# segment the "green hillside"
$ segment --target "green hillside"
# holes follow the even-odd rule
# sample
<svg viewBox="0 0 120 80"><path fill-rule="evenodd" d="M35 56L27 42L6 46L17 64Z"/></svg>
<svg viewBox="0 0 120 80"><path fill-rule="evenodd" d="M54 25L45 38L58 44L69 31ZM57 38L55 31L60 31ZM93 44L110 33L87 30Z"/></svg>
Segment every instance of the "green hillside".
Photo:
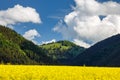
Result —
<svg viewBox="0 0 120 80"><path fill-rule="evenodd" d="M42 48L43 51L49 56L60 63L61 64L70 64L70 61L79 54L83 52L85 49L82 47L80 47L69 41L63 40L65 41L60 41L53 43L55 42L51 43L42 45L39 47Z"/></svg>
<svg viewBox="0 0 120 80"><path fill-rule="evenodd" d="M6 63L17 64L52 64L54 63L52 59L45 54L41 49L41 48L34 44L32 42L25 39L20 35L16 33L16 32L10 29L3 26L0 26L0 62L6 64Z"/></svg>
<svg viewBox="0 0 120 80"><path fill-rule="evenodd" d="M0 33L0 62L3 63L10 63L17 64L15 63L22 64L29 64L30 60L26 55L26 54L23 50L22 51L18 45L8 40L6 40L4 36L2 36L4 35Z"/></svg>

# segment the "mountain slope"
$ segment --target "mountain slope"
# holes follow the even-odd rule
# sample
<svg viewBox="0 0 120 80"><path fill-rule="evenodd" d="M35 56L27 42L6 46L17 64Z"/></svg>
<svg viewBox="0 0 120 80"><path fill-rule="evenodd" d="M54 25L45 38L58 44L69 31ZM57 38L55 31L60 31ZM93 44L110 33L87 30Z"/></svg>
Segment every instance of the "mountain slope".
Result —
<svg viewBox="0 0 120 80"><path fill-rule="evenodd" d="M89 48L81 54L77 56L74 60L74 65L80 65L95 66L120 66L120 34L113 36L100 42L99 42L93 46Z"/></svg>
<svg viewBox="0 0 120 80"><path fill-rule="evenodd" d="M25 54L24 51L22 51L18 45L13 43L8 40L7 41L1 33L0 34L0 62L5 63L11 63L15 64L15 63L19 64L23 63L21 64L29 64L30 60Z"/></svg>
<svg viewBox="0 0 120 80"><path fill-rule="evenodd" d="M0 26L0 62L4 63L19 64L52 64L54 63L52 59L45 54L41 49L41 48L34 44L32 42L25 39L20 35L18 34L14 31L10 29L3 26Z"/></svg>
<svg viewBox="0 0 120 80"><path fill-rule="evenodd" d="M63 40L64 41L60 41L53 43L45 44L40 46L46 54L55 60L58 61L59 64L67 64L65 65L70 64L71 64L71 60L79 54L83 52L85 49L86 48L80 47L69 41Z"/></svg>

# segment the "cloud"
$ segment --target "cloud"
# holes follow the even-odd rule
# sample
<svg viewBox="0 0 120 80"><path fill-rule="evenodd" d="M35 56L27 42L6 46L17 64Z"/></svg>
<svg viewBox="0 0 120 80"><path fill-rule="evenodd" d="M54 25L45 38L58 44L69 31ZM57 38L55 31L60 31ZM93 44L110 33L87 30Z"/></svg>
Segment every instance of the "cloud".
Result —
<svg viewBox="0 0 120 80"><path fill-rule="evenodd" d="M66 15L65 14L64 20L59 21L57 25L53 28L53 30L62 34L64 38L71 39L76 43L78 44L86 47L87 46L95 44L95 43L113 35L120 33L120 4L116 2L111 1L100 3L95 0L75 0L76 5L77 6L73 7L73 11ZM104 16L103 19L100 19L100 16Z"/></svg>
<svg viewBox="0 0 120 80"><path fill-rule="evenodd" d="M24 7L18 4L16 5L12 8L8 8L7 10L0 10L0 24L3 25L8 26L9 25L13 25L17 23L31 22L36 23L41 23L40 15L38 14L34 8L30 7Z"/></svg>
<svg viewBox="0 0 120 80"><path fill-rule="evenodd" d="M73 42L74 43L79 46L84 46L86 48L90 47L90 45L82 41L83 40L74 39Z"/></svg>
<svg viewBox="0 0 120 80"><path fill-rule="evenodd" d="M36 44L37 44L37 40L36 42L35 40L36 37L40 37L41 35L36 31L38 30L32 29L27 31L26 31L23 36L25 38L29 40L30 40Z"/></svg>
<svg viewBox="0 0 120 80"><path fill-rule="evenodd" d="M42 44L46 44L56 42L56 39L53 39L49 41L42 41Z"/></svg>
<svg viewBox="0 0 120 80"><path fill-rule="evenodd" d="M48 18L54 19L58 19L59 20L64 18L61 16L48 16Z"/></svg>

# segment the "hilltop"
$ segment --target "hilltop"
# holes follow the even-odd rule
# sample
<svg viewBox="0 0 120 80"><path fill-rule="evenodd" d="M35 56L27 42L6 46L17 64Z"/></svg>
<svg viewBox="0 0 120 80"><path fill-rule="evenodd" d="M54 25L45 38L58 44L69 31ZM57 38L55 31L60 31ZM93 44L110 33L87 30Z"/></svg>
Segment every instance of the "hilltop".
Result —
<svg viewBox="0 0 120 80"><path fill-rule="evenodd" d="M55 42L47 44L40 45L40 49L41 47L45 53L49 56L55 60L56 60L60 63L58 64L63 64L68 65L66 64L71 64L71 62L73 59L74 58L79 54L83 52L85 49L84 47L77 46L77 45L71 42L66 40L62 40L62 41Z"/></svg>

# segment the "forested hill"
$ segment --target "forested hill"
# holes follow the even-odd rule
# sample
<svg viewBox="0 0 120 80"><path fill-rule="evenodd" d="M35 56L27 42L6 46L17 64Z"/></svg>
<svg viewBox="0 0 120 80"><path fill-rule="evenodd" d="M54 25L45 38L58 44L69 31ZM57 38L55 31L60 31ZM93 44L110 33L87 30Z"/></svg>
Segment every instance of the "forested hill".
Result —
<svg viewBox="0 0 120 80"><path fill-rule="evenodd" d="M61 41L60 41L47 44L40 45L40 48L42 48L45 54L46 53L49 57L53 58L53 59L58 61L60 63L58 64L71 65L71 62L73 59L74 58L78 55L82 53L85 49L85 48L78 46L75 44L69 41L65 40Z"/></svg>
<svg viewBox="0 0 120 80"><path fill-rule="evenodd" d="M25 39L20 35L15 32L15 31L3 26L0 26L0 63L4 63L4 64L8 63L13 64L52 64L54 63L53 59L52 59L45 54L41 49L40 47L32 43L32 42Z"/></svg>
<svg viewBox="0 0 120 80"><path fill-rule="evenodd" d="M4 64L8 63L13 64L48 64L52 65L51 64L55 65L57 64L61 65L65 64L68 65L74 57L75 57L79 54L83 52L85 49L82 47L80 47L71 42L65 40L63 41L59 41L54 43L46 44L40 46L36 45L30 41L29 41L24 38L19 34L15 32L15 31L4 26L0 26L0 63L4 63Z"/></svg>

